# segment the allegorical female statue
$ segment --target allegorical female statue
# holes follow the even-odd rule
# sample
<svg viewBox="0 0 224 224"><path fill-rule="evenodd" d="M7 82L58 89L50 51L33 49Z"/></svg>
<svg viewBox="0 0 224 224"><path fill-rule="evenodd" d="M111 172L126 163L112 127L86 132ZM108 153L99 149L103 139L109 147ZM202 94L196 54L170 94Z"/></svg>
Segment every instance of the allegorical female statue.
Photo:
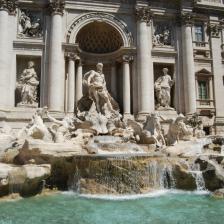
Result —
<svg viewBox="0 0 224 224"><path fill-rule="evenodd" d="M171 100L171 94L170 96L171 89L172 85L173 87L174 81L170 78L172 77L168 74L168 70L167 68L163 68L163 75L159 77L156 81L154 86L155 86L156 97L157 105L156 104L157 109L172 109L170 106Z"/></svg>
<svg viewBox="0 0 224 224"><path fill-rule="evenodd" d="M37 97L37 90L39 83L38 79L34 66L35 65L33 61L29 61L26 69L24 69L17 83L17 90L19 91L21 99L21 102L18 103L18 106L32 106L36 107L38 106Z"/></svg>

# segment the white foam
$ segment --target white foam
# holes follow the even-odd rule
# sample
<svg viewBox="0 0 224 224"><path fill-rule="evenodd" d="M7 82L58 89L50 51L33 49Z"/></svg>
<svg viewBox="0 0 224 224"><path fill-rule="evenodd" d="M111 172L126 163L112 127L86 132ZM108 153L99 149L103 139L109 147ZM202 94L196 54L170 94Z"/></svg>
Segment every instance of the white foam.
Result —
<svg viewBox="0 0 224 224"><path fill-rule="evenodd" d="M81 198L93 199L110 200L117 201L130 200L134 200L146 198L154 198L159 197L170 194L179 194L198 195L208 195L211 193L207 191L191 191L177 190L171 189L173 190L166 189L162 189L164 190L156 190L148 193L131 195L121 195L99 194L78 194L74 192L70 191L66 192L63 192L63 194L77 196Z"/></svg>

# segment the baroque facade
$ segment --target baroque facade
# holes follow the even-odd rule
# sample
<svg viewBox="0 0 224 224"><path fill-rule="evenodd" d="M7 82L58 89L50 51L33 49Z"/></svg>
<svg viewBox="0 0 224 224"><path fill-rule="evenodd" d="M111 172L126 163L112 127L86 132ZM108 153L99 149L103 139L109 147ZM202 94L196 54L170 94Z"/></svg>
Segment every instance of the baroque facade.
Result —
<svg viewBox="0 0 224 224"><path fill-rule="evenodd" d="M49 110L55 117L60 118L66 113L73 113L79 101L83 95L83 77L86 72L94 68L98 62L103 63L103 70L108 90L113 98L117 101L124 116L134 116L140 120L146 115L157 110L162 114L171 116L178 113L189 114L197 113L202 117L205 131L209 134L224 134L224 59L224 2L220 0L169 0L170 4L163 0L93 0L68 1L56 0L0 0L0 114L0 120L9 122L16 129L21 127L33 114L34 108L47 106Z"/></svg>

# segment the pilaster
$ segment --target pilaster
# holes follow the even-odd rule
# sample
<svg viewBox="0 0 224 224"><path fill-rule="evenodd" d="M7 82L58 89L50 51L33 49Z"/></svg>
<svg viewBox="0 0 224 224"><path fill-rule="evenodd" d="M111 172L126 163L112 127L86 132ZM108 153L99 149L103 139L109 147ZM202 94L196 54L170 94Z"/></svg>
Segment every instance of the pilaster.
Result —
<svg viewBox="0 0 224 224"><path fill-rule="evenodd" d="M217 20L210 21L208 25L208 29L210 36L210 41L212 52L212 60L213 58L212 65L212 70L214 78L214 87L215 85L214 92L215 101L216 113L216 118L215 122L216 130L217 134L223 134L224 132L224 102L223 98L224 94L223 77L222 53L221 44L222 44L221 37L221 31L222 27L220 21L219 22L217 17Z"/></svg>

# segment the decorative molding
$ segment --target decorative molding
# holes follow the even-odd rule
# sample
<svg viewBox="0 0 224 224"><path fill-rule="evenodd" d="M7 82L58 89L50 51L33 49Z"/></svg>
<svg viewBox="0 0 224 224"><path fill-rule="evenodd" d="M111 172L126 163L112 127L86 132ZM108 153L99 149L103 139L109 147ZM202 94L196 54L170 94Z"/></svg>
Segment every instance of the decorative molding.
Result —
<svg viewBox="0 0 224 224"><path fill-rule="evenodd" d="M64 13L65 5L65 1L63 0L52 0L54 1L50 2L49 7L49 11L50 9L51 14L56 14L63 15Z"/></svg>
<svg viewBox="0 0 224 224"><path fill-rule="evenodd" d="M136 10L136 16L137 20L142 21L140 22L145 22L149 25L150 25L152 20L153 14L151 11L152 10L148 7L137 7Z"/></svg>
<svg viewBox="0 0 224 224"><path fill-rule="evenodd" d="M0 10L5 10L9 12L9 13L13 15L14 14L16 13L16 9L18 5L18 0L0 0Z"/></svg>

